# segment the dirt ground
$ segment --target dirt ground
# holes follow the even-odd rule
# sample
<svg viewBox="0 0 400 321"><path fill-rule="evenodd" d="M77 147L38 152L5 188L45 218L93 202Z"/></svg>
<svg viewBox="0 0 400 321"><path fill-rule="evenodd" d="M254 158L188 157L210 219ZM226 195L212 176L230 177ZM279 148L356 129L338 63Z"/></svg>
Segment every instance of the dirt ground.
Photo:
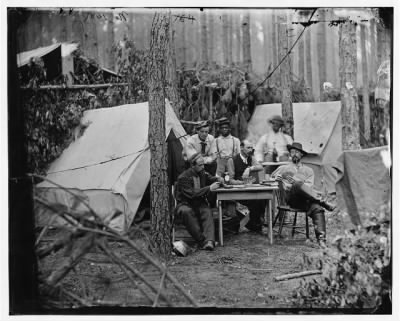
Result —
<svg viewBox="0 0 400 321"><path fill-rule="evenodd" d="M192 247L192 251L186 257L174 256L169 264L169 270L184 287L196 300L200 307L235 308L276 308L280 309L293 308L290 299L294 290L299 284L300 278L283 281L274 281L274 277L290 273L315 269L315 267L305 265L305 257L316 258L322 255L322 250L316 245L311 221L310 224L311 241L305 239L305 235L299 234L292 238L287 228L283 238L275 237L274 245L270 245L267 236L249 232L225 235L223 247L217 246L213 252L198 250ZM135 289L120 268L108 260L100 253L95 251L88 254L76 268L76 272L71 274L65 279L64 287L73 293L103 302L111 306L115 305L127 307L152 306L152 302L145 298L142 293ZM161 273L124 244L115 242L110 244L113 252L134 266L158 289L160 284ZM328 242L344 229L346 222L340 213L328 213L327 218ZM165 292L174 307L189 307L194 306L167 281ZM49 272L57 261L58 254L48 257L41 265L42 271ZM182 239L192 246L191 239L186 237L184 231L177 230L177 239ZM157 306L166 306L165 302L160 298ZM67 302L66 307L77 306ZM319 278L318 274L307 278Z"/></svg>

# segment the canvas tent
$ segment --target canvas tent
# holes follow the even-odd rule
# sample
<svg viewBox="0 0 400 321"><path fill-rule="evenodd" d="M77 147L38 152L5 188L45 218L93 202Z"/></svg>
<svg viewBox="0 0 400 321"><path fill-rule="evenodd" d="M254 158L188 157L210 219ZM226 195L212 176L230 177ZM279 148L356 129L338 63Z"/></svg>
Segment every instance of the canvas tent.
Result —
<svg viewBox="0 0 400 321"><path fill-rule="evenodd" d="M70 82L69 85L72 85L73 80L69 74L70 72L74 72L74 59L72 54L78 49L79 45L76 43L56 43L45 47L41 47L28 51L22 52L17 54L17 65L22 75L28 74L28 65L33 58L42 58L46 71L46 77L48 81L52 80L62 74L67 76ZM112 76L113 77L121 77L115 72L103 67L93 66L92 72L95 72L99 68L103 71L105 80ZM81 58L90 62L88 58L81 56Z"/></svg>
<svg viewBox="0 0 400 321"><path fill-rule="evenodd" d="M315 174L315 188L323 192L333 193L335 190L336 172L333 166L342 151L342 135L341 106L340 101L333 101L329 102L293 103L294 131L294 140L302 143L304 150L310 153L302 161L313 169ZM248 124L248 134L247 138L254 143L264 134L272 130L267 120L274 115L282 115L281 110L281 104L267 104L257 106Z"/></svg>
<svg viewBox="0 0 400 321"><path fill-rule="evenodd" d="M389 204L391 199L391 183L390 172L384 163L385 158L390 158L388 146L384 146L367 149L348 151L344 151L339 158L336 167L338 171L338 177L336 185L338 205L338 208L348 213L353 224L358 225L365 223L368 213L372 213L380 209L381 206Z"/></svg>
<svg viewBox="0 0 400 321"><path fill-rule="evenodd" d="M132 222L150 179L150 152L148 142L148 133L149 119L148 102L86 111L81 122L85 128L82 135L78 138L65 149L60 157L52 163L47 173L46 178L82 196L99 215L103 218L106 223L120 231L127 231ZM170 169L180 167L179 161L183 163L182 150L186 142L186 133L176 116L170 104L166 101L166 136L168 140ZM49 202L56 204L61 204L81 210L87 210L82 204L76 204L76 199L67 192L47 181L43 181L36 186L36 193ZM38 225L49 222L50 214L46 208L35 204L35 210Z"/></svg>

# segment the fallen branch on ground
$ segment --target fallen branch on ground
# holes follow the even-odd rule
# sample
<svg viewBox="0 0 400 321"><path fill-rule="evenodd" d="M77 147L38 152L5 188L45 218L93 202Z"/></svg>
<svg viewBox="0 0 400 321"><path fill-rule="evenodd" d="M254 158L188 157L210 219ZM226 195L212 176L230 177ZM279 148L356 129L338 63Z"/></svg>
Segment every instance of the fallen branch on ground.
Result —
<svg viewBox="0 0 400 321"><path fill-rule="evenodd" d="M305 271L288 274L282 275L274 278L275 281L281 281L295 278L299 278L305 276L315 275L317 274L321 274L323 273L319 270L311 270L309 271Z"/></svg>

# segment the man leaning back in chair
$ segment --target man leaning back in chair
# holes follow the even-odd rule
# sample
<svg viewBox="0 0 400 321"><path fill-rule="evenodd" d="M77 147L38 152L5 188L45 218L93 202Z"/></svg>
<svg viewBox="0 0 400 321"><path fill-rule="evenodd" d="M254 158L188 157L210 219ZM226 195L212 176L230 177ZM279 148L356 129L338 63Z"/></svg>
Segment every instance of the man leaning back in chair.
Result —
<svg viewBox="0 0 400 321"><path fill-rule="evenodd" d="M291 145L289 144L287 147L289 151L292 163L281 166L272 173L271 177L280 182L286 202L292 207L306 211L308 216L312 219L314 226L315 234L318 242L321 246L325 246L326 240L326 232L325 213L324 208L330 211L334 210L334 206L320 199L313 189L314 181L314 172L311 168L304 165L300 160L308 153L303 150L302 144L295 142Z"/></svg>

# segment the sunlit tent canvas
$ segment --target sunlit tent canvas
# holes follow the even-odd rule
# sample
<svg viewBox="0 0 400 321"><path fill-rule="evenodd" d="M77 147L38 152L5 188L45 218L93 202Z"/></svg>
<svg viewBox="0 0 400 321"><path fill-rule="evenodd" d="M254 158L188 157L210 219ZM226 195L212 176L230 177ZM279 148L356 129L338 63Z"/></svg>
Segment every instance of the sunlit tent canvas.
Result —
<svg viewBox="0 0 400 321"><path fill-rule="evenodd" d="M313 169L315 174L315 187L322 192L326 190L329 194L335 192L335 188L336 172L333 166L342 151L342 124L340 112L341 108L340 101L334 101L330 102L293 103L294 131L294 140L302 143L303 147L309 154L302 161ZM266 104L257 106L250 120L248 127L248 138L255 143L260 137L271 129L267 121L274 115L281 115L281 104Z"/></svg>
<svg viewBox="0 0 400 321"><path fill-rule="evenodd" d="M131 224L150 179L150 154L148 140L149 112L148 102L140 103L86 111L81 121L83 132L80 137L75 140L49 168L46 178L82 196L100 216L112 227L125 232ZM182 158L182 149L186 140L186 133L168 102L166 102L166 137L169 148L169 172L181 166ZM46 180L36 186L36 191L41 197L54 204L61 204L83 211L88 210L70 194ZM37 224L40 226L49 222L51 212L44 207L36 204ZM176 177L176 173L170 175Z"/></svg>

